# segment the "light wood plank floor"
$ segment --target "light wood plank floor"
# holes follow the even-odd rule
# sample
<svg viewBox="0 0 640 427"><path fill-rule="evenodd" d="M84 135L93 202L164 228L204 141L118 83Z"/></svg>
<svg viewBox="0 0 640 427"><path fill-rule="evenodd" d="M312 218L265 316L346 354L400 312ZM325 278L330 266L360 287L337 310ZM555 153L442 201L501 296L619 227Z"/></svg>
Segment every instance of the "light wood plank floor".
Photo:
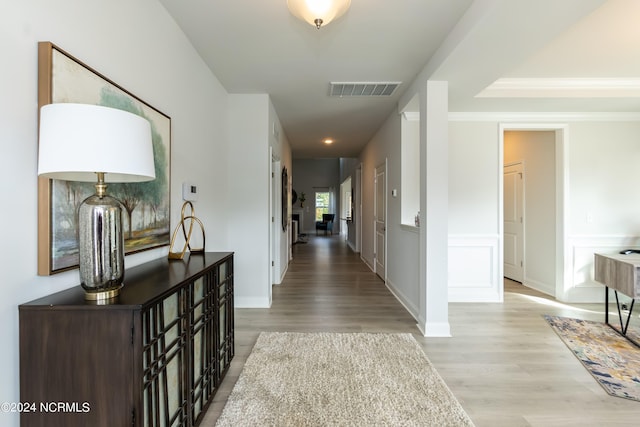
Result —
<svg viewBox="0 0 640 427"><path fill-rule="evenodd" d="M421 344L432 363L478 427L487 426L640 426L640 403L608 396L545 322L543 314L557 315L602 321L604 317L602 304L566 305L517 283L505 280L505 303L451 303L448 307L453 338L426 338L421 336L415 321L387 289L382 281L346 245L340 237L309 236L309 243L294 245L294 258L282 284L273 287L273 303L271 309L236 309L236 355L226 378L209 409L202 425L213 427L260 331L411 332Z"/></svg>

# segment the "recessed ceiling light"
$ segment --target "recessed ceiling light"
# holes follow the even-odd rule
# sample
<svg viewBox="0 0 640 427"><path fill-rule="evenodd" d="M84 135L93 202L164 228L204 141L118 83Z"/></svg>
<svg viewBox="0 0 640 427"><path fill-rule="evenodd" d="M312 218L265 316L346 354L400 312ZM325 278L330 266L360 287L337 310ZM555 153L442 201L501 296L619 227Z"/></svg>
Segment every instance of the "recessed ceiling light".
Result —
<svg viewBox="0 0 640 427"><path fill-rule="evenodd" d="M333 143L334 141L334 140L330 138L327 138L323 140L324 143L328 145Z"/></svg>

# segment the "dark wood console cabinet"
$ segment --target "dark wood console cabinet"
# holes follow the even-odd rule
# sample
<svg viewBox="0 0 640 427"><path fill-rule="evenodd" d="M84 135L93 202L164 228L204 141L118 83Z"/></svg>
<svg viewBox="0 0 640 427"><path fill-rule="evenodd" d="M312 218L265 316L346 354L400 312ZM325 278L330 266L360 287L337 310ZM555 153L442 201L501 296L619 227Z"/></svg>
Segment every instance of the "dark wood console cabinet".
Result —
<svg viewBox="0 0 640 427"><path fill-rule="evenodd" d="M20 385L21 423L22 427L37 426L193 426L199 423L227 371L234 354L233 253L190 254L180 261L158 259L127 270L121 294L110 304L101 305L85 300L80 286L50 295L19 306L20 336Z"/></svg>

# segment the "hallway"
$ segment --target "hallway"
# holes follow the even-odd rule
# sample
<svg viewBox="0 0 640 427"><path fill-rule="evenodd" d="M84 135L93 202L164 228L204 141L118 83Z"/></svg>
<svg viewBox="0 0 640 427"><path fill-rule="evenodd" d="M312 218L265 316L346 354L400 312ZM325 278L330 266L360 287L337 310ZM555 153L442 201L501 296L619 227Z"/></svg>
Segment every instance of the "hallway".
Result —
<svg viewBox="0 0 640 427"><path fill-rule="evenodd" d="M359 254L353 253L344 241L342 235L320 236L310 235L308 243L293 245L293 260L282 284L273 287L273 303L269 317L275 317L284 314L296 326L296 330L308 332L317 331L350 332L407 332L418 333L415 320L392 295L381 279L370 270L361 260Z"/></svg>
<svg viewBox="0 0 640 427"><path fill-rule="evenodd" d="M273 303L271 309L235 309L236 354L228 374L215 397L202 425L213 427L260 331L411 332L424 349L427 356L478 427L557 426L610 426L637 425L640 415L640 403L608 396L545 322L541 315L548 314L602 321L604 317L602 304L566 305L514 282L505 281L505 300L504 304L488 303L449 303L449 316L453 338L425 338L420 335L415 321L387 289L382 281L348 247L340 236L320 236L310 235L308 243L294 245L293 258L283 284L273 287Z"/></svg>

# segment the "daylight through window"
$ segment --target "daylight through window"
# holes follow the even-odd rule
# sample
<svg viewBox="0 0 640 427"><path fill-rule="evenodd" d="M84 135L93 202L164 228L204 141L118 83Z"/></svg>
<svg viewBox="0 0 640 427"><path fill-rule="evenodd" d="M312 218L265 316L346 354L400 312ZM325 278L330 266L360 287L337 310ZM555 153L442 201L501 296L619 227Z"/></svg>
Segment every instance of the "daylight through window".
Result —
<svg viewBox="0 0 640 427"><path fill-rule="evenodd" d="M330 205L330 192L315 192L315 217L316 221L322 221L322 215L330 213L329 211Z"/></svg>

